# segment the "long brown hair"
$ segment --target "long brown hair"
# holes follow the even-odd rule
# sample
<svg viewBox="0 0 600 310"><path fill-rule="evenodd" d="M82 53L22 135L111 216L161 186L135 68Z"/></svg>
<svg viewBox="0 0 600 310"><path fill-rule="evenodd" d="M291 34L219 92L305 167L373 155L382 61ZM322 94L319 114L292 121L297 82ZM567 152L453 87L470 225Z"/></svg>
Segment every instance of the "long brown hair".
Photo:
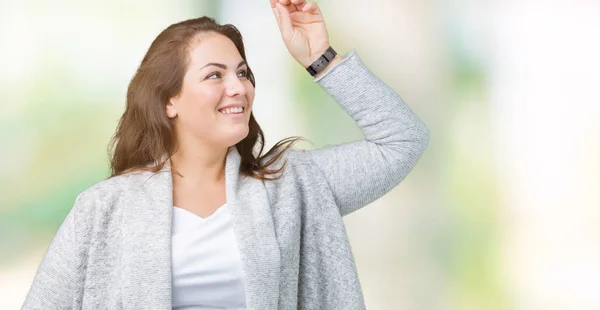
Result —
<svg viewBox="0 0 600 310"><path fill-rule="evenodd" d="M166 116L165 106L169 99L181 92L185 72L189 62L189 51L193 42L203 33L216 33L228 37L235 45L243 59L247 62L242 37L237 28L230 24L220 25L212 18L204 16L199 18L183 21L172 25L163 30L152 43L128 86L125 111L121 117L116 131L109 144L108 149L110 159L111 177L134 171L142 170L156 172L160 171L177 149L173 121ZM278 161L285 151L299 140L304 140L300 137L289 137L278 142L263 156L264 134L251 112L249 123L249 134L235 146L241 156L240 174L263 180L275 180L281 176L269 177L281 172L285 167L285 162L277 169L269 169L269 166ZM255 88L255 78L249 66L247 76ZM257 156L253 153L257 145L259 150Z"/></svg>

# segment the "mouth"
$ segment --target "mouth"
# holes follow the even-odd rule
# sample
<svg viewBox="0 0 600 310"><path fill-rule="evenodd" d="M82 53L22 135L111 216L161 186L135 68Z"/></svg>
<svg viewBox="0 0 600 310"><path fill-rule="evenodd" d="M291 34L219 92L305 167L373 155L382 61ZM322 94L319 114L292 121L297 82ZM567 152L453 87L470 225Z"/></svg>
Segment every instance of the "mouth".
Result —
<svg viewBox="0 0 600 310"><path fill-rule="evenodd" d="M220 113L226 116L237 116L244 115L244 113L246 109L243 107L234 107L230 108L226 108L218 110Z"/></svg>

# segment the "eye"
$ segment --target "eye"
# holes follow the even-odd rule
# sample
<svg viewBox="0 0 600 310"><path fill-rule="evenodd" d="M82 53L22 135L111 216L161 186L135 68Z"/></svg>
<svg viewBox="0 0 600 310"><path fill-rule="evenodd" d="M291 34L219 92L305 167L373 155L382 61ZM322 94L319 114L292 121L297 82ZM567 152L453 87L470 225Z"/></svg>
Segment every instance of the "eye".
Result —
<svg viewBox="0 0 600 310"><path fill-rule="evenodd" d="M207 79L211 79L211 77L216 76L218 78L222 77L221 76L221 73L219 72L214 72L210 74L205 78Z"/></svg>
<svg viewBox="0 0 600 310"><path fill-rule="evenodd" d="M248 77L248 71L246 70L241 70L238 72L238 76L244 77Z"/></svg>

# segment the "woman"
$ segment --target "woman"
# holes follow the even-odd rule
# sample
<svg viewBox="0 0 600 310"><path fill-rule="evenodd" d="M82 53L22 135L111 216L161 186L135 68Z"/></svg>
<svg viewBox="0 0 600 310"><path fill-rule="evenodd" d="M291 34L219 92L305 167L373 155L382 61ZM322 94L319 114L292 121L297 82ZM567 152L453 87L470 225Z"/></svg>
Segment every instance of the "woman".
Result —
<svg viewBox="0 0 600 310"><path fill-rule="evenodd" d="M126 107L113 140L112 176L82 192L62 224L44 257L23 306L28 309L363 309L365 305L342 217L372 202L399 184L413 168L428 143L428 130L395 93L367 69L353 50L342 58L330 48L326 26L317 4L299 0L271 0L271 6L288 51L344 109L358 124L367 139L361 141L310 151L295 150L290 148L297 139L284 139L263 156L263 134L252 114L255 81L245 55L241 36L232 25L221 26L205 16L169 26L153 42L129 86Z"/></svg>

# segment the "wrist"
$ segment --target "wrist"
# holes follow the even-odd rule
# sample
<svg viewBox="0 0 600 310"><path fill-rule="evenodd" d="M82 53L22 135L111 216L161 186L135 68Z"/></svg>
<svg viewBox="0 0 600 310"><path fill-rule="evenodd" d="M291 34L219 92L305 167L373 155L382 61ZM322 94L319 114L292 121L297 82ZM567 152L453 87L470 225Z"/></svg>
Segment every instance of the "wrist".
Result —
<svg viewBox="0 0 600 310"><path fill-rule="evenodd" d="M309 65L304 65L307 70L311 76L315 77L329 67L332 62L337 59L336 64L339 60L337 53L330 45L326 50L314 55L318 55L318 57L311 57Z"/></svg>
<svg viewBox="0 0 600 310"><path fill-rule="evenodd" d="M325 68L314 76L315 79L318 78L324 74L337 64L341 62L344 58L340 55L339 54L335 56L333 60L329 62Z"/></svg>

